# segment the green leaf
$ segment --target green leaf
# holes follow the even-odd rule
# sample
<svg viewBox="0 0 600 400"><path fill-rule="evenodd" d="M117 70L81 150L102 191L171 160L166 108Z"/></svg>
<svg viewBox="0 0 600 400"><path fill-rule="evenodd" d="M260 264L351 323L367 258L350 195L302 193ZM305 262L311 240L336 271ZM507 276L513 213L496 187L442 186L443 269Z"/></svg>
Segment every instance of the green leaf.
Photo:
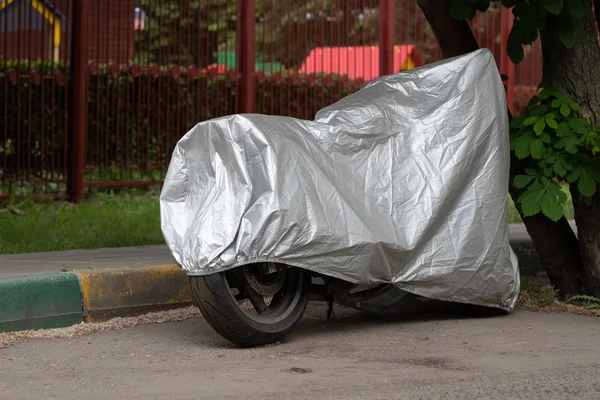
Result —
<svg viewBox="0 0 600 400"><path fill-rule="evenodd" d="M567 198L561 189L561 186L545 177L540 180L535 180L519 198L518 200L521 205L525 216L532 216L537 214L541 211L551 220L556 221L563 216L563 211L562 204L564 204Z"/></svg>
<svg viewBox="0 0 600 400"><path fill-rule="evenodd" d="M544 2L543 2L545 10L553 14L558 15L560 14L563 8L564 4L563 5L563 0L544 0Z"/></svg>
<svg viewBox="0 0 600 400"><path fill-rule="evenodd" d="M547 144L552 142L552 138L551 137L548 133L544 132L540 137L540 138L544 143L548 143Z"/></svg>
<svg viewBox="0 0 600 400"><path fill-rule="evenodd" d="M473 18L476 13L476 9L466 1L462 0L450 0L450 9L451 17L457 20L461 20Z"/></svg>
<svg viewBox="0 0 600 400"><path fill-rule="evenodd" d="M570 115L571 111L571 109L567 103L563 103L561 107L560 106L560 110L561 114L565 117L567 117Z"/></svg>
<svg viewBox="0 0 600 400"><path fill-rule="evenodd" d="M489 8L490 4L490 0L478 0L476 4L476 9L481 12L486 12Z"/></svg>
<svg viewBox="0 0 600 400"><path fill-rule="evenodd" d="M578 180L581 174L582 169L581 166L577 166L573 168L573 169L567 176L567 182L569 183L573 183Z"/></svg>
<svg viewBox="0 0 600 400"><path fill-rule="evenodd" d="M586 8L584 0L568 0L568 4L567 7L569 11L570 14L577 19L581 19L585 17L586 13Z"/></svg>
<svg viewBox="0 0 600 400"><path fill-rule="evenodd" d="M578 104L571 99L567 100L567 101L571 109L575 111L578 111L580 108L579 104Z"/></svg>
<svg viewBox="0 0 600 400"><path fill-rule="evenodd" d="M572 119L568 121L569 126L574 130L581 132L589 130L590 126L588 122L584 119L580 118L575 118L577 119Z"/></svg>
<svg viewBox="0 0 600 400"><path fill-rule="evenodd" d="M521 116L514 118L510 123L510 128L517 130L523 126L523 118Z"/></svg>
<svg viewBox="0 0 600 400"><path fill-rule="evenodd" d="M539 117L542 117L548 111L548 107L544 105L539 105L541 106L537 107L531 111L531 115Z"/></svg>
<svg viewBox="0 0 600 400"><path fill-rule="evenodd" d="M538 120L539 122L540 118L536 116L535 116L525 119L525 121L523 123L524 126L529 126L534 125Z"/></svg>
<svg viewBox="0 0 600 400"><path fill-rule="evenodd" d="M571 154L576 154L578 151L577 141L575 138L571 138L565 142L565 150Z"/></svg>
<svg viewBox="0 0 600 400"><path fill-rule="evenodd" d="M556 130L557 130L558 135L563 137L568 136L571 134L571 130L568 123L566 122L561 122L558 126Z"/></svg>
<svg viewBox="0 0 600 400"><path fill-rule="evenodd" d="M592 176L596 182L600 182L600 165L599 165L595 162L591 162L591 160L590 159L590 164L586 166L586 167L588 171Z"/></svg>
<svg viewBox="0 0 600 400"><path fill-rule="evenodd" d="M538 39L540 26L543 26L544 22L542 19L533 18L530 23L525 24L520 38L522 42L522 44L526 45L530 45L534 43Z"/></svg>
<svg viewBox="0 0 600 400"><path fill-rule="evenodd" d="M563 165L560 159L556 159L558 160L553 164L554 173L555 172L558 176L563 177L567 174L567 170L566 169Z"/></svg>
<svg viewBox="0 0 600 400"><path fill-rule="evenodd" d="M527 175L536 176L537 176L537 172L532 168L526 168L525 171Z"/></svg>
<svg viewBox="0 0 600 400"><path fill-rule="evenodd" d="M559 108L562 104L562 100L560 99L556 99L551 103L551 107L554 108Z"/></svg>
<svg viewBox="0 0 600 400"><path fill-rule="evenodd" d="M532 97L528 102L527 107L531 107L539 103L539 99L540 100L538 96L532 96Z"/></svg>
<svg viewBox="0 0 600 400"><path fill-rule="evenodd" d="M573 168L574 167L572 162L565 158L561 157L560 159L563 166L568 170L572 170Z"/></svg>
<svg viewBox="0 0 600 400"><path fill-rule="evenodd" d="M512 36L517 43L526 45L533 43L538 37L538 31L539 27L544 25L543 17L546 13L544 9L540 5L533 6L530 4L522 3L513 9L513 13L519 18L514 19L513 26L509 35L509 42Z"/></svg>
<svg viewBox="0 0 600 400"><path fill-rule="evenodd" d="M551 96L551 92L550 88L545 88L540 92L539 97L541 99L546 99Z"/></svg>
<svg viewBox="0 0 600 400"><path fill-rule="evenodd" d="M519 136L515 141L515 154L517 158L522 159L527 158L530 154L530 150L531 136Z"/></svg>
<svg viewBox="0 0 600 400"><path fill-rule="evenodd" d="M581 169L581 174L578 180L578 190L583 196L590 197L594 195L596 191L596 183L591 175L588 171L586 167Z"/></svg>
<svg viewBox="0 0 600 400"><path fill-rule="evenodd" d="M521 189L528 185L529 183L535 179L535 176L527 175L518 175L513 179L513 184L516 188Z"/></svg>
<svg viewBox="0 0 600 400"><path fill-rule="evenodd" d="M559 20L558 27L557 26L558 35L560 40L567 49L569 49L573 47L575 43L575 36L574 27L563 20Z"/></svg>
<svg viewBox="0 0 600 400"><path fill-rule="evenodd" d="M537 136L538 134L538 136L542 134L546 126L546 122L545 119L540 119L539 121L535 123L533 129Z"/></svg>
<svg viewBox="0 0 600 400"><path fill-rule="evenodd" d="M574 29L574 33L575 39L586 42L588 40L587 33L586 29L581 25L575 25Z"/></svg>
<svg viewBox="0 0 600 400"><path fill-rule="evenodd" d="M550 191L546 191L543 197L541 207L543 214L550 219L555 222L559 220L563 215L563 209L556 196L553 195Z"/></svg>
<svg viewBox="0 0 600 400"><path fill-rule="evenodd" d="M562 204L565 204L567 197L566 193L563 191L562 186L554 182L552 182L548 187L549 191L553 194L552 195L558 198L558 202Z"/></svg>
<svg viewBox="0 0 600 400"><path fill-rule="evenodd" d="M546 187L538 184L530 186L524 194L520 196L519 200L521 203L523 212L525 216L532 216L537 214L541 211L542 207L542 203L546 192Z"/></svg>
<svg viewBox="0 0 600 400"><path fill-rule="evenodd" d="M524 50L522 46L520 41L515 37L512 31L507 41L507 52L511 61L515 64L519 64L523 60L524 56Z"/></svg>
<svg viewBox="0 0 600 400"><path fill-rule="evenodd" d="M542 140L538 139L532 139L530 143L530 150L532 157L536 159L540 159L544 157L546 153L546 149Z"/></svg>
<svg viewBox="0 0 600 400"><path fill-rule="evenodd" d="M551 129L556 130L558 127L558 123L550 116L546 116L545 119L546 123Z"/></svg>
<svg viewBox="0 0 600 400"><path fill-rule="evenodd" d="M564 205L566 202L568 198L567 194L564 191L560 190L558 198L559 198L559 202Z"/></svg>

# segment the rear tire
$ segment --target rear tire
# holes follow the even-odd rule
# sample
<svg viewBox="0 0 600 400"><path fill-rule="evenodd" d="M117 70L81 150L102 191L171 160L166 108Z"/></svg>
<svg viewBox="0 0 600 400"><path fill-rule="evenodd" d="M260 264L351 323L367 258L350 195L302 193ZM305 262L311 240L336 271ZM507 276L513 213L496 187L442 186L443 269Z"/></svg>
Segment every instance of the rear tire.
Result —
<svg viewBox="0 0 600 400"><path fill-rule="evenodd" d="M302 269L273 264L254 264L229 271L205 276L190 277L191 288L200 311L209 324L224 338L241 347L255 347L282 341L302 318L309 299L311 284L311 273ZM284 273L285 277L276 281L274 286L272 280L259 287L261 275L266 265L277 266L277 274ZM272 295L273 299L267 307L264 298L257 309L255 305L255 296L260 295L251 287L258 288L259 292L279 289ZM252 297L255 315L238 302L240 297ZM248 275L248 271L257 271L257 278ZM268 279L272 274L261 276Z"/></svg>

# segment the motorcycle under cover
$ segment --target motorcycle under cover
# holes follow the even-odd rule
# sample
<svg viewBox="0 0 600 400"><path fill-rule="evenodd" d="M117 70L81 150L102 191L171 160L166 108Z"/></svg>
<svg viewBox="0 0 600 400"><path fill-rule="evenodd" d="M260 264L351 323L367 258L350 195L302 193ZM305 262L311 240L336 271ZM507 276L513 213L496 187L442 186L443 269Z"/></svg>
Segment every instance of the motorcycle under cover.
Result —
<svg viewBox="0 0 600 400"><path fill-rule="evenodd" d="M392 283L406 291L433 299L493 307L509 311L515 307L520 286L517 259L509 245L507 215L509 156L508 119L504 87L492 54L487 49L372 81L362 89L319 111L314 121L269 115L234 115L200 122L176 144L160 198L162 233L176 261L190 277L212 274L250 263L269 261L300 267L355 283Z"/></svg>

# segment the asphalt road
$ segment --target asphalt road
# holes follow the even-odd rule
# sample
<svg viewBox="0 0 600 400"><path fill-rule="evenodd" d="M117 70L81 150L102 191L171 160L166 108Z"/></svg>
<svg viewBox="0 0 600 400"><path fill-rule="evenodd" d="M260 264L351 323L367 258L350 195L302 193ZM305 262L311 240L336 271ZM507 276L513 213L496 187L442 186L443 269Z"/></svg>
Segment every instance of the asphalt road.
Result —
<svg viewBox="0 0 600 400"><path fill-rule="evenodd" d="M481 319L434 318L383 320L369 318L351 311L337 310L337 320L324 321L325 308L312 306L301 324L284 344L256 349L235 349L216 335L202 319L145 326L66 339L24 340L0 351L0 398L4 400L21 399L215 399L220 398L243 399L479 399L545 399L600 399L600 325L598 319L562 314L546 314L518 311L510 316Z"/></svg>

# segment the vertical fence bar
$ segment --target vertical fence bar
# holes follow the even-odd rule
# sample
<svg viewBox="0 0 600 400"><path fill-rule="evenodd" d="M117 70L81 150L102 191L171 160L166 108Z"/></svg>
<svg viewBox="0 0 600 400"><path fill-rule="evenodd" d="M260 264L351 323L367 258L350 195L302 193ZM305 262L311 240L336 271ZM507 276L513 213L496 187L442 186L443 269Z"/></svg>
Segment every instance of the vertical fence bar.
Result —
<svg viewBox="0 0 600 400"><path fill-rule="evenodd" d="M73 1L72 46L70 61L71 77L69 91L68 150L67 193L71 202L77 203L82 201L84 197L84 179L86 140L87 116L87 88L88 70L87 66L88 58L90 5L88 0Z"/></svg>
<svg viewBox="0 0 600 400"><path fill-rule="evenodd" d="M508 76L508 80L506 84L507 89L506 93L507 103L510 111L514 114L515 98L515 66L509 58L506 45L513 23L513 16L511 10L503 7L501 11L501 40L502 46L500 50L500 69L502 73Z"/></svg>
<svg viewBox="0 0 600 400"><path fill-rule="evenodd" d="M239 95L240 101L240 113L253 113L255 109L255 0L238 0L237 5L237 14L240 19L241 35L237 35L241 40L239 45L240 91Z"/></svg>
<svg viewBox="0 0 600 400"><path fill-rule="evenodd" d="M394 0L380 0L379 19L379 46L380 67L379 76L389 75L394 73L394 37L395 7Z"/></svg>

